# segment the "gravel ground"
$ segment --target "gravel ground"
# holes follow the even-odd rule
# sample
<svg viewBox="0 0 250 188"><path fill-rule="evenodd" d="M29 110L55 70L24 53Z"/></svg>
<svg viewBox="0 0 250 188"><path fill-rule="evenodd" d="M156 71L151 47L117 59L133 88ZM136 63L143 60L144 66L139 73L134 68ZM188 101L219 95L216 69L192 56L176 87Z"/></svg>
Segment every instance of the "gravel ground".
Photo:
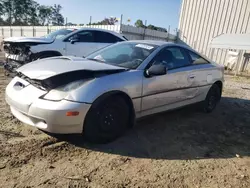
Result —
<svg viewBox="0 0 250 188"><path fill-rule="evenodd" d="M227 76L221 102L215 111L210 114L204 114L195 107L189 107L179 110L151 116L139 121L134 129L130 131L123 137L112 143L104 145L92 145L84 142L80 136L68 136L52 137L30 126L22 124L12 116L4 98L5 87L8 82L1 72L0 80L0 187L109 187L176 187L180 188L188 187L192 188L201 187L250 187L250 105L250 80L245 78L235 78Z"/></svg>

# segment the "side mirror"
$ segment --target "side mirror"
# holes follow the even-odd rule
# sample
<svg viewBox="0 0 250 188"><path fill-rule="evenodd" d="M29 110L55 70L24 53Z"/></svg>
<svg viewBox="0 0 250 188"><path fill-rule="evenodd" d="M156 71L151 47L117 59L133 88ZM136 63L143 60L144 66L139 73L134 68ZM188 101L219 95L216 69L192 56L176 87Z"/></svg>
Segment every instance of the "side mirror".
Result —
<svg viewBox="0 0 250 188"><path fill-rule="evenodd" d="M71 40L70 38L70 43L73 44L76 42L80 41L79 40L78 38L72 38Z"/></svg>
<svg viewBox="0 0 250 188"><path fill-rule="evenodd" d="M158 65L152 65L148 70L147 69L145 73L147 77L162 75L168 74L167 73L167 69L165 65L161 64L156 64Z"/></svg>

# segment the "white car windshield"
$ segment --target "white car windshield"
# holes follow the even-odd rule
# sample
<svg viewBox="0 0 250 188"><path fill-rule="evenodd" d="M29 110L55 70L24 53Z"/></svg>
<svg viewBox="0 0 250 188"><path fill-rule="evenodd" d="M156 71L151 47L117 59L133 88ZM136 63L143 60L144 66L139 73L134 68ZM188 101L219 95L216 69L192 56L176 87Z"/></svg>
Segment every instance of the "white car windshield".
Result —
<svg viewBox="0 0 250 188"><path fill-rule="evenodd" d="M52 32L44 37L46 38L50 38L55 39L53 38L60 39L72 32L73 32L73 30L65 29L60 29L58 30L57 30L53 32Z"/></svg>
<svg viewBox="0 0 250 188"><path fill-rule="evenodd" d="M131 69L137 68L154 50L159 46L150 44L133 42L122 42L110 46L93 53L86 57L88 59L106 63Z"/></svg>

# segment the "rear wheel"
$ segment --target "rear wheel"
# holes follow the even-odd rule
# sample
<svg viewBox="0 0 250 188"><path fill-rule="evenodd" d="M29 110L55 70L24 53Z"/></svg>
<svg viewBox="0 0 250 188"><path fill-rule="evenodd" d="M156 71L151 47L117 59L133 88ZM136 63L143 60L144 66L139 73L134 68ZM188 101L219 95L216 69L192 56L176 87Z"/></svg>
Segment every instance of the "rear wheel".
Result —
<svg viewBox="0 0 250 188"><path fill-rule="evenodd" d="M106 143L114 140L120 136L125 133L129 126L129 108L125 101L122 97L118 96L112 96L100 101L96 101L92 106L88 114L87 115L86 120L84 125L83 134L86 140L95 143Z"/></svg>
<svg viewBox="0 0 250 188"><path fill-rule="evenodd" d="M221 92L219 87L217 86L219 85L214 84L210 89L203 104L203 110L208 113L212 112L216 107L218 103L220 100L221 96Z"/></svg>

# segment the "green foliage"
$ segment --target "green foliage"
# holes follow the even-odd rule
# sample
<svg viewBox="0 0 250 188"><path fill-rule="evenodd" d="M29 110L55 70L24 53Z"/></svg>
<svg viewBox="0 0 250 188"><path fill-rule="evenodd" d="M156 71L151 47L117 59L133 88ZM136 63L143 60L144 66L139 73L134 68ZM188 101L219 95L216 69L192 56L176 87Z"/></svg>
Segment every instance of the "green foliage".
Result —
<svg viewBox="0 0 250 188"><path fill-rule="evenodd" d="M54 6L52 8L52 25L57 25L59 26L64 25L64 18L61 13L60 14L62 8L61 5L58 5L54 4Z"/></svg>
<svg viewBox="0 0 250 188"><path fill-rule="evenodd" d="M135 23L135 26L138 27L145 28L145 25L144 25L142 20L138 19Z"/></svg>
<svg viewBox="0 0 250 188"><path fill-rule="evenodd" d="M103 18L105 19L99 22L91 23L91 25L115 25L118 21L116 17L112 17L108 18ZM90 25L89 23L88 25Z"/></svg>
<svg viewBox="0 0 250 188"><path fill-rule="evenodd" d="M135 23L135 26L138 27L145 28L149 29L154 30L165 32L166 32L168 31L164 28L159 27L149 24L151 25L146 26L144 25L142 20L138 19Z"/></svg>
<svg viewBox="0 0 250 188"><path fill-rule="evenodd" d="M33 25L48 25L51 21L53 25L63 25L64 23L64 18L61 13L61 9L62 9L61 5L47 6L38 4L36 1L32 0L0 0L0 25L12 25L17 26L24 25L22 26Z"/></svg>
<svg viewBox="0 0 250 188"><path fill-rule="evenodd" d="M39 26L40 25L48 25L50 23L52 16L52 8L48 6L42 5L41 4L38 8Z"/></svg>

